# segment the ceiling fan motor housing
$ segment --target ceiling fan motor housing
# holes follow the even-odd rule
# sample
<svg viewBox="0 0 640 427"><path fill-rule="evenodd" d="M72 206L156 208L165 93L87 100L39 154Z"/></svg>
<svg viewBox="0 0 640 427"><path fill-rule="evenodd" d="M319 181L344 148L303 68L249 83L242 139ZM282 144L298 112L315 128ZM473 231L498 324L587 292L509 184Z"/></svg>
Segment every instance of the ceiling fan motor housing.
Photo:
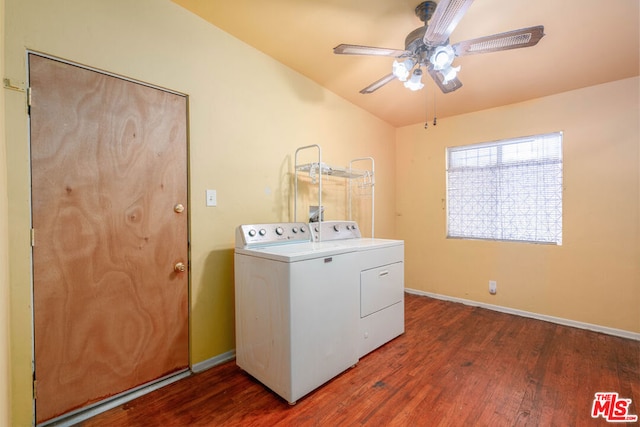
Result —
<svg viewBox="0 0 640 427"><path fill-rule="evenodd" d="M436 9L437 5L436 1L424 1L416 6L415 11L416 16L424 23L424 25L410 32L405 39L405 50L412 52L415 58L417 63L423 66L428 65L428 61L432 50L433 50L431 46L427 46L424 42L424 36L428 27L427 23L431 18Z"/></svg>
<svg viewBox="0 0 640 427"><path fill-rule="evenodd" d="M426 46L423 41L423 38L427 28L426 25L415 29L408 34L405 39L405 50L415 53L417 53L419 49L423 47L426 48Z"/></svg>

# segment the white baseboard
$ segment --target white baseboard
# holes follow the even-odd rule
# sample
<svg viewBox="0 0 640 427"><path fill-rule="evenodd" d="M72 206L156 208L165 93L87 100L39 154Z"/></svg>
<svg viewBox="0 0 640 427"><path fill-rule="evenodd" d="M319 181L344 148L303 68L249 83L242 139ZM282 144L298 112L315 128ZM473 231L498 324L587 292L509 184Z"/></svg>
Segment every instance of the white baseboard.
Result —
<svg viewBox="0 0 640 427"><path fill-rule="evenodd" d="M214 357L192 365L191 370L195 373L201 372L221 364L226 362L235 358L235 350L232 350Z"/></svg>
<svg viewBox="0 0 640 427"><path fill-rule="evenodd" d="M587 323L546 315L486 303L422 291L405 287L405 292L412 294L425 296L437 299L459 303L471 306L474 306L491 310L554 323L558 324L602 333L638 341L640 341L640 333L613 328Z"/></svg>

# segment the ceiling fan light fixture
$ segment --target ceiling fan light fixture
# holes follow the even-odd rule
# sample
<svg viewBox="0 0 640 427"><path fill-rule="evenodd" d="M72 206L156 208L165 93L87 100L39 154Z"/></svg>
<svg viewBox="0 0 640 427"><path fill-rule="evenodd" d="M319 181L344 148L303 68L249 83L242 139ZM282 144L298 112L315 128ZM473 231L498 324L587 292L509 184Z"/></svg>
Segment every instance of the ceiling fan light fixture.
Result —
<svg viewBox="0 0 640 427"><path fill-rule="evenodd" d="M452 63L455 58L455 53L453 49L450 45L445 46L440 46L435 49L429 60L433 66L437 70L443 70L451 66Z"/></svg>
<svg viewBox="0 0 640 427"><path fill-rule="evenodd" d="M457 77L457 73L459 72L461 67L460 66L456 67L452 67L450 66L445 69L441 71L444 79L442 84L446 84Z"/></svg>
<svg viewBox="0 0 640 427"><path fill-rule="evenodd" d="M422 75L422 71L420 68L416 68L413 73L411 78L407 81L404 84L405 87L413 91L416 91L421 89L425 86L424 85L421 80Z"/></svg>
<svg viewBox="0 0 640 427"><path fill-rule="evenodd" d="M401 62L394 60L392 70L393 75L397 77L401 81L405 82L408 78L413 67L415 63L411 58Z"/></svg>

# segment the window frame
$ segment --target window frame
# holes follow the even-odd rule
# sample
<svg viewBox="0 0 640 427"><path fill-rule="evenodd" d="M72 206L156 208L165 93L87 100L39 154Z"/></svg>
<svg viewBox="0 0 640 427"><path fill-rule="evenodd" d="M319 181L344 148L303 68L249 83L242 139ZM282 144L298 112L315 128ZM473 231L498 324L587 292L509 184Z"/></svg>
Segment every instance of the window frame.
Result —
<svg viewBox="0 0 640 427"><path fill-rule="evenodd" d="M564 181L564 135L562 131L554 132L458 146L446 147L445 152L446 162L445 169L446 187L445 192L446 238L457 240L476 240L525 243L561 246L563 237ZM558 176L554 177L555 182L548 186L552 188L559 186L553 194L559 198L556 212L560 216L555 218L556 231L550 234L545 238L534 232L535 236L530 239L512 238L505 238L505 231L509 230L503 226L501 219L505 217L501 212L505 207L506 201L504 194L506 183L500 179L508 174L510 168L525 167L535 167L536 165L541 168L555 165L559 165ZM483 234L483 230L477 233L452 230L451 225L452 218L450 210L451 206L450 189L451 173L461 172L465 169L478 169L478 175L484 172L493 170L498 177L495 187L495 213L476 218L480 220L489 218L491 223L496 229ZM555 150L551 156L536 151L536 158L513 160L509 162L503 160L503 147L537 141L542 142L551 140ZM473 166L451 166L453 153L496 148L495 160L491 159L486 164ZM539 192L541 187L539 179L536 183L536 191ZM543 211L537 205L534 216ZM514 234L518 234L517 228ZM491 199L487 198L485 203ZM531 216L525 218L530 220Z"/></svg>

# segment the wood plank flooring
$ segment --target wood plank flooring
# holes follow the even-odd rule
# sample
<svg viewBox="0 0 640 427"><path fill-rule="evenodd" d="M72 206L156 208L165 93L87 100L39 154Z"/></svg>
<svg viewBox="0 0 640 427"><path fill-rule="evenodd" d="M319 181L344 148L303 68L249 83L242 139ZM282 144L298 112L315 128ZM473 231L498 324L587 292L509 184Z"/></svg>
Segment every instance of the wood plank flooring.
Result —
<svg viewBox="0 0 640 427"><path fill-rule="evenodd" d="M596 426L608 425L603 418L591 419L591 411L595 392L613 391L632 401L629 414L640 415L640 342L406 293L406 333L360 360L357 366L347 371L291 406L239 369L232 361L192 376L97 416L83 423L83 427L108 426L458 426Z"/></svg>

